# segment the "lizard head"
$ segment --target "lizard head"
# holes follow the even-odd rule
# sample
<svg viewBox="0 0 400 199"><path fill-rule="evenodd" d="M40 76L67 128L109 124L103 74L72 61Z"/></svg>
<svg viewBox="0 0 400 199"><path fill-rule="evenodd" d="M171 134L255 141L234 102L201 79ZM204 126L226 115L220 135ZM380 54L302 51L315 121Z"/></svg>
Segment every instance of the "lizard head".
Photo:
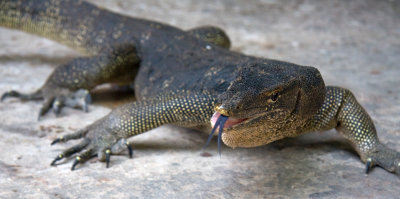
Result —
<svg viewBox="0 0 400 199"><path fill-rule="evenodd" d="M232 147L252 147L266 144L271 142L289 136L286 134L289 128L294 129L298 128L314 115L323 103L325 91L325 85L319 72L316 68L301 66L284 62L275 61L271 61L266 63L255 63L241 68L238 72L235 79L224 93L219 96L215 109L216 111L211 119L212 126L221 126L221 124L215 124L218 118L222 115L229 117L224 124L222 139L225 144Z"/></svg>

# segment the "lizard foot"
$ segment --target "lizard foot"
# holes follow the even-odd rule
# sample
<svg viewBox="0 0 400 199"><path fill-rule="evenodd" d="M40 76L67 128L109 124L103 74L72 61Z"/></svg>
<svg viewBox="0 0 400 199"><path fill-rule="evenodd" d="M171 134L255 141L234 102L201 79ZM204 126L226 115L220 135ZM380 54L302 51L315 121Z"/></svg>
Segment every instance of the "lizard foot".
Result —
<svg viewBox="0 0 400 199"><path fill-rule="evenodd" d="M366 156L365 162L366 164L366 171L364 172L368 173L372 167L376 165L381 167L386 170L393 173L400 174L400 153L383 145L383 144L379 143L375 149L371 152L369 152Z"/></svg>
<svg viewBox="0 0 400 199"><path fill-rule="evenodd" d="M78 108L88 112L88 106L91 102L91 97L89 91L84 89L80 89L74 92L70 91L66 89L51 89L45 88L47 89L41 89L31 94L24 94L14 90L9 91L5 93L1 96L1 101L3 101L9 97L13 97L18 98L22 100L39 100L44 99L44 102L39 112L38 120L48 112L52 108L56 116L59 116L62 108L65 107Z"/></svg>
<svg viewBox="0 0 400 199"><path fill-rule="evenodd" d="M107 169L109 167L111 154L118 154L128 148L129 156L131 159L133 155L133 150L131 146L127 140L119 137L108 128L106 127L107 123L104 118L87 127L74 133L68 134L64 136L58 138L53 141L51 145L62 142L66 142L70 140L84 138L81 142L65 150L61 153L52 161L51 165L55 166L57 162L65 158L68 158L75 154L77 154L70 170L74 170L78 164L82 164L91 158L97 156L100 161L105 161Z"/></svg>
<svg viewBox="0 0 400 199"><path fill-rule="evenodd" d="M57 118L60 114L63 107L68 107L81 109L85 112L88 112L88 106L91 102L91 97L89 91L85 89L80 89L74 92L67 90L62 89L62 91L58 92L54 92L58 94L53 94L49 96L43 97L46 99L45 100L41 109L40 110L38 118L40 121L40 118L46 114L50 109L53 109L54 114L55 114Z"/></svg>

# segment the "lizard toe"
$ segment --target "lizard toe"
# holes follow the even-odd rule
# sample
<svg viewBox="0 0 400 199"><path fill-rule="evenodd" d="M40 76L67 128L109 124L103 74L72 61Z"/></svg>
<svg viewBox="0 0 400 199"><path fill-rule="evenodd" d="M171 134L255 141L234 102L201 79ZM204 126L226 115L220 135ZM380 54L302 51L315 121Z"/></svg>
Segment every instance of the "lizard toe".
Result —
<svg viewBox="0 0 400 199"><path fill-rule="evenodd" d="M79 139L83 137L88 133L89 127L88 125L88 127L81 129L73 133L68 134L61 136L58 138L57 138L51 142L51 145L53 145L60 142L66 142L70 140Z"/></svg>
<svg viewBox="0 0 400 199"><path fill-rule="evenodd" d="M50 97L45 99L44 103L43 103L38 115L38 120L39 120L50 110L52 106L54 101L55 101L55 97Z"/></svg>
<svg viewBox="0 0 400 199"><path fill-rule="evenodd" d="M53 111L56 117L59 117L62 109L64 106L65 98L63 98L59 97L61 98L56 98L53 103L52 106Z"/></svg>
<svg viewBox="0 0 400 199"><path fill-rule="evenodd" d="M75 170L75 168L78 164L82 164L91 158L95 156L94 152L94 148L90 147L91 148L86 149L82 152L81 152L76 156L71 168L71 171Z"/></svg>
<svg viewBox="0 0 400 199"><path fill-rule="evenodd" d="M111 147L111 153L114 154L119 154L127 149L128 151L129 157L132 158L133 154L133 149L129 142L125 139L123 139L125 138L121 139Z"/></svg>
<svg viewBox="0 0 400 199"><path fill-rule="evenodd" d="M106 168L109 168L111 156L112 153L110 148L100 148L97 153L97 156L100 161L105 162L106 162Z"/></svg>
<svg viewBox="0 0 400 199"><path fill-rule="evenodd" d="M24 94L14 90L10 90L10 91L5 92L1 97L0 101L2 102L7 98L11 97L18 98L22 100L38 100L43 99L42 93L41 90L39 90L33 93L29 94Z"/></svg>
<svg viewBox="0 0 400 199"><path fill-rule="evenodd" d="M90 141L91 140L85 139L83 141L78 144L75 145L65 150L61 153L52 161L51 166L55 166L57 162L65 158L67 158L76 153L81 151L89 145Z"/></svg>

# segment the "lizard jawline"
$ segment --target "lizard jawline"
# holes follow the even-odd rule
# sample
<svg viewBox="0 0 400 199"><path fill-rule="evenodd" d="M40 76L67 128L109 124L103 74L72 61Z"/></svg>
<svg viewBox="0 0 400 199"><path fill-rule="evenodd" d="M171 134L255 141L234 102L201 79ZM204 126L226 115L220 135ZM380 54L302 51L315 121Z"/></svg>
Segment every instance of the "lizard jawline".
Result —
<svg viewBox="0 0 400 199"><path fill-rule="evenodd" d="M268 118L274 118L274 116L287 118L288 117L297 113L299 110L301 95L300 91L299 91L296 97L296 101L294 107L293 105L293 109L289 112L278 109L271 111L257 114L251 117L247 118L239 118L229 117L227 121L225 122L224 126L224 130L225 132L230 130L241 125L245 125L250 123L254 120L255 120L259 119L268 115L271 116ZM211 124L212 129L215 125L217 120L221 115L221 113L217 112L215 112L210 120ZM219 127L217 127L218 131Z"/></svg>

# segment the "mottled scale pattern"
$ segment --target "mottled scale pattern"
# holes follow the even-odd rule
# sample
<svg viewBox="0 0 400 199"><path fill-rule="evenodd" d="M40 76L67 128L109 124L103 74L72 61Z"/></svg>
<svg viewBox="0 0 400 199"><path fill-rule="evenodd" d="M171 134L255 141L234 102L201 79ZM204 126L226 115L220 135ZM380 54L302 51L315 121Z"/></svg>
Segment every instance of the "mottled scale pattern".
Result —
<svg viewBox="0 0 400 199"><path fill-rule="evenodd" d="M339 129L342 134L350 140L356 145L357 149L363 152L368 152L374 149L377 143L379 142L378 139L375 127L372 120L362 106L358 103L353 95L350 91L346 90L346 95L347 94L343 100L343 104L341 110L338 115L337 118L339 122Z"/></svg>
<svg viewBox="0 0 400 199"><path fill-rule="evenodd" d="M338 125L337 116L338 112L341 107L343 99L344 89L333 87L326 87L326 93L324 101L321 107L315 115L308 125L308 127L312 127L312 130L317 130L321 131L331 129L337 126Z"/></svg>
<svg viewBox="0 0 400 199"><path fill-rule="evenodd" d="M123 81L124 80L128 83L134 79L135 71L140 60L137 58L135 47L131 45L127 45L125 46L118 46L96 56L77 58L61 66L56 68L47 81L51 81L51 85L56 85L60 87L75 90L82 88L91 89L98 85L103 83Z"/></svg>
<svg viewBox="0 0 400 199"><path fill-rule="evenodd" d="M90 6L85 14L85 17L81 17L80 20L73 20L72 16L67 15L65 10L70 9L70 12L74 12L74 8L64 4L68 1L48 0L50 1L9 1L0 1L0 23L2 26L19 29L48 38L50 38L56 41L71 47L85 54L92 54L94 50L96 54L99 49L98 46L91 46L90 51L88 48L87 41L89 33L93 31L93 21L87 22L91 19L97 16L90 16ZM73 3L77 6L86 6L86 4L81 1L76 1Z"/></svg>
<svg viewBox="0 0 400 199"><path fill-rule="evenodd" d="M229 38L223 30L216 27L210 26L202 26L204 27L200 27L189 30L187 32L193 36L200 39L214 44L225 48L229 49L231 45Z"/></svg>
<svg viewBox="0 0 400 199"><path fill-rule="evenodd" d="M308 124L305 129L317 131L321 131L334 128L337 128L345 137L351 141L362 156L374 149L379 141L378 140L375 127L370 117L357 101L353 94L348 90L343 88L327 86L326 89L326 94L324 103L312 120Z"/></svg>
<svg viewBox="0 0 400 199"><path fill-rule="evenodd" d="M191 127L206 124L210 125L210 119L214 111L214 106L215 102L213 97L208 93L200 93L196 94L184 91L179 91L171 93L159 95L159 97L149 100L140 101L127 104L115 110L115 114L119 116L113 123L116 133L120 137L130 137L147 131L162 125L165 124L174 124L187 127Z"/></svg>

